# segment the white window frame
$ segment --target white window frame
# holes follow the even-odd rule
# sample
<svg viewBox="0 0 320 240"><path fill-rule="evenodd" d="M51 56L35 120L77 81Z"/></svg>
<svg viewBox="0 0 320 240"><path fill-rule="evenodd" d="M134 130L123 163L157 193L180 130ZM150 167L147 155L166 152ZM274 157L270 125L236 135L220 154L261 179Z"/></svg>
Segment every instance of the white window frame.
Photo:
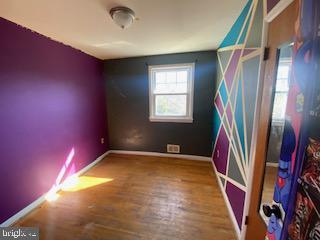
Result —
<svg viewBox="0 0 320 240"><path fill-rule="evenodd" d="M194 81L195 63L185 63L181 64L157 65L152 65L148 67L149 77L149 120L152 122L170 122L193 123L193 110L194 88ZM184 93L182 94L176 93L154 94L153 92L155 79L154 77L156 72L161 71L179 70L180 69L188 69L189 73L188 86L188 90L186 94ZM186 114L185 116L157 116L155 113L155 99L156 95L187 95L187 99Z"/></svg>
<svg viewBox="0 0 320 240"><path fill-rule="evenodd" d="M290 82L292 67L292 59L290 58L288 59L284 59L280 60L277 66L277 69L281 63L281 65L284 65L289 66L289 75L287 81L288 79L288 87L289 87L287 91L277 91L275 85L275 94L274 98L275 98L277 94L286 94L288 99L288 95L290 90ZM272 125L277 126L283 126L285 121L285 117L284 115L284 118L273 117L272 115ZM276 84L277 84L278 79L280 79L282 78L278 78L278 76L277 75ZM285 115L286 115L286 109L285 111Z"/></svg>

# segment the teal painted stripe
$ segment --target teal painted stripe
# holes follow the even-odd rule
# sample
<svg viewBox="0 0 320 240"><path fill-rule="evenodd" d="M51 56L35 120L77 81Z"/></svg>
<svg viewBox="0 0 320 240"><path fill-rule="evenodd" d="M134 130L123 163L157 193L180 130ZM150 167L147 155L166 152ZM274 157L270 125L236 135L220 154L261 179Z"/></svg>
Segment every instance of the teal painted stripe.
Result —
<svg viewBox="0 0 320 240"><path fill-rule="evenodd" d="M238 44L243 44L247 35L249 25L251 20L252 12L253 11L251 11L247 21L245 27L241 36L239 40Z"/></svg>
<svg viewBox="0 0 320 240"><path fill-rule="evenodd" d="M236 45L238 37L239 37L241 30L245 22L245 20L249 12L252 2L252 0L248 0L247 4L246 5L242 11L240 15L225 38L221 44L219 48L227 47L229 46Z"/></svg>
<svg viewBox="0 0 320 240"><path fill-rule="evenodd" d="M219 129L220 129L221 121L218 111L219 110L215 107L214 106L213 115L213 145L215 144L217 137Z"/></svg>
<svg viewBox="0 0 320 240"><path fill-rule="evenodd" d="M224 104L225 107L228 101L228 95L224 80L223 80L221 84L220 91L219 91L223 102Z"/></svg>

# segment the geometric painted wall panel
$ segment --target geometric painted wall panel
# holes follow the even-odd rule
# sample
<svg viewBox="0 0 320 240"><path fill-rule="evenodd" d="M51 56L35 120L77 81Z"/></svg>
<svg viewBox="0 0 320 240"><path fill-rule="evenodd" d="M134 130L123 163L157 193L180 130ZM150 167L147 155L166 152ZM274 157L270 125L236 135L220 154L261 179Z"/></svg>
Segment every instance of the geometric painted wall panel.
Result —
<svg viewBox="0 0 320 240"><path fill-rule="evenodd" d="M234 126L233 131L231 137L232 137L231 141L233 146L234 146L234 150L236 154L236 156L240 159L240 163L238 165L239 169L244 169L245 172L245 165L246 167L245 160L245 156L242 150L244 148L242 148L238 132Z"/></svg>
<svg viewBox="0 0 320 240"><path fill-rule="evenodd" d="M227 118L226 113L223 118L223 125L225 128L227 135L229 136L231 132L231 127L229 126L229 122Z"/></svg>
<svg viewBox="0 0 320 240"><path fill-rule="evenodd" d="M240 50L235 50L233 53L232 57L229 64L225 74L225 80L228 90L230 90L234 79L235 74L237 70L237 68L242 51Z"/></svg>
<svg viewBox="0 0 320 240"><path fill-rule="evenodd" d="M217 87L218 91L214 100L214 123L213 154L212 159L214 163L228 200L232 208L233 213L240 231L242 227L242 219L247 186L250 159L253 125L255 114L259 65L260 65L261 45L262 25L264 9L263 0L248 0L248 1L239 17L218 50L218 60L219 62Z"/></svg>
<svg viewBox="0 0 320 240"><path fill-rule="evenodd" d="M228 65L228 64L233 52L231 49L230 51L218 52L218 54L221 66L223 70L224 72L225 70Z"/></svg>
<svg viewBox="0 0 320 240"><path fill-rule="evenodd" d="M270 12L271 11L274 6L275 8L275 5L281 0L267 0L267 12Z"/></svg>
<svg viewBox="0 0 320 240"><path fill-rule="evenodd" d="M226 193L230 201L230 204L232 208L236 218L239 228L241 228L243 215L243 211L246 194L246 193L231 183L229 182L227 182L226 187Z"/></svg>
<svg viewBox="0 0 320 240"><path fill-rule="evenodd" d="M233 116L231 107L230 103L229 103L226 109L226 113L228 120L230 128L231 127L232 127L233 120Z"/></svg>
<svg viewBox="0 0 320 240"><path fill-rule="evenodd" d="M229 143L227 135L223 127L222 126L218 135L214 151L213 156L213 160L215 165L218 172L222 174L226 174L227 162L229 146Z"/></svg>
<svg viewBox="0 0 320 240"><path fill-rule="evenodd" d="M261 47L262 33L263 22L264 12L263 6L263 2L262 0L257 3L255 12L251 27L250 32L247 37L247 42L246 40L245 47L248 48L259 48Z"/></svg>
<svg viewBox="0 0 320 240"><path fill-rule="evenodd" d="M260 61L260 55L257 55L257 56L243 62L243 85L244 87L245 113L246 128L247 134L247 145L251 147L252 134L253 128L253 124L255 113L255 103L256 99L258 80L256 76L258 76L259 72L259 66L255 63ZM248 146L248 154L250 150Z"/></svg>
<svg viewBox="0 0 320 240"><path fill-rule="evenodd" d="M252 53L253 52L257 50L257 48L246 48L243 50L242 57L243 57Z"/></svg>
<svg viewBox="0 0 320 240"><path fill-rule="evenodd" d="M233 109L235 108L236 99L238 86L237 87L237 82L234 82L231 89L230 97L229 101Z"/></svg>
<svg viewBox="0 0 320 240"><path fill-rule="evenodd" d="M220 116L223 116L224 108L223 103L221 99L220 94L218 94L215 100L215 105L216 105L218 110L220 114Z"/></svg>
<svg viewBox="0 0 320 240"><path fill-rule="evenodd" d="M250 22L251 22L251 17L252 11L250 11L246 20L246 23L240 38L239 39L238 44L242 44L244 43L246 39L245 39L247 35L248 30Z"/></svg>
<svg viewBox="0 0 320 240"><path fill-rule="evenodd" d="M222 186L225 186L226 179L222 177L219 178L222 184Z"/></svg>
<svg viewBox="0 0 320 240"><path fill-rule="evenodd" d="M228 101L228 95L226 87L224 82L223 80L220 86L219 92L221 97L224 104L225 107Z"/></svg>
<svg viewBox="0 0 320 240"><path fill-rule="evenodd" d="M222 42L220 46L220 48L236 45L243 26L244 26L245 22L252 5L252 0L249 0L234 24L225 38Z"/></svg>
<svg viewBox="0 0 320 240"><path fill-rule="evenodd" d="M220 84L223 78L223 72L221 71L217 71L217 75L215 87L221 86L220 85ZM214 92L216 92L217 88L216 88L212 90L216 91ZM220 67L217 68L220 69ZM219 57L218 58L219 60Z"/></svg>
<svg viewBox="0 0 320 240"><path fill-rule="evenodd" d="M244 175L241 171L237 162L237 160L233 150L231 149L229 154L230 154L229 160L228 163L229 164L228 169L228 177L244 186L245 186Z"/></svg>
<svg viewBox="0 0 320 240"><path fill-rule="evenodd" d="M237 130L239 137L243 155L246 157L245 142L245 134L244 115L245 113L243 107L243 98L242 89L243 83L241 79L239 79L238 86L237 100L235 110L235 119Z"/></svg>
<svg viewBox="0 0 320 240"><path fill-rule="evenodd" d="M221 125L221 120L219 115L218 110L215 106L213 112L213 143L215 143L217 138L218 133Z"/></svg>

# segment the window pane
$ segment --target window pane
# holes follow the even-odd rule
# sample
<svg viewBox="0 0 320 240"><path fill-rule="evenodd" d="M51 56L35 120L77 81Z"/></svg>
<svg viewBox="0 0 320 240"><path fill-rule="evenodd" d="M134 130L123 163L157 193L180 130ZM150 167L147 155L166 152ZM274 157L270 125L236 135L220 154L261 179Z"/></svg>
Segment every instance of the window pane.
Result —
<svg viewBox="0 0 320 240"><path fill-rule="evenodd" d="M178 83L186 83L188 79L188 73L185 69L184 71L178 71L177 74L177 79Z"/></svg>
<svg viewBox="0 0 320 240"><path fill-rule="evenodd" d="M156 74L156 83L158 84L162 84L166 83L166 73L164 72L158 72L154 73Z"/></svg>
<svg viewBox="0 0 320 240"><path fill-rule="evenodd" d="M282 92L290 90L289 89L290 69L290 64L286 63L286 62L284 63L280 61L278 66L277 75L276 90L277 92L282 91Z"/></svg>
<svg viewBox="0 0 320 240"><path fill-rule="evenodd" d="M159 93L163 94L168 93L187 93L188 87L188 71L184 70L180 70L176 71L159 71L155 73L155 80L154 93Z"/></svg>
<svg viewBox="0 0 320 240"><path fill-rule="evenodd" d="M276 88L276 92L288 92L289 90L289 83L288 85L289 78L279 78L277 79Z"/></svg>
<svg viewBox="0 0 320 240"><path fill-rule="evenodd" d="M274 103L274 107L272 117L275 120L280 120L284 121L285 120L285 116L287 100L287 93L276 93L275 96Z"/></svg>
<svg viewBox="0 0 320 240"><path fill-rule="evenodd" d="M158 116L185 116L187 112L187 95L158 95L156 96L155 97L155 115Z"/></svg>
<svg viewBox="0 0 320 240"><path fill-rule="evenodd" d="M289 76L290 65L286 64L284 64L280 62L278 67L277 78L288 78Z"/></svg>

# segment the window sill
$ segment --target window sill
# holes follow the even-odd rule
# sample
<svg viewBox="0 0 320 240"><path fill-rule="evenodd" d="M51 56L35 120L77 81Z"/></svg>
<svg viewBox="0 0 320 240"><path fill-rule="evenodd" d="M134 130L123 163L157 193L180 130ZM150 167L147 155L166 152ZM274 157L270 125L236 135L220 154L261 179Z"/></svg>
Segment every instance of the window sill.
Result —
<svg viewBox="0 0 320 240"><path fill-rule="evenodd" d="M165 117L167 118L155 117L149 117L150 122L160 122L177 123L193 123L193 118L173 118Z"/></svg>

